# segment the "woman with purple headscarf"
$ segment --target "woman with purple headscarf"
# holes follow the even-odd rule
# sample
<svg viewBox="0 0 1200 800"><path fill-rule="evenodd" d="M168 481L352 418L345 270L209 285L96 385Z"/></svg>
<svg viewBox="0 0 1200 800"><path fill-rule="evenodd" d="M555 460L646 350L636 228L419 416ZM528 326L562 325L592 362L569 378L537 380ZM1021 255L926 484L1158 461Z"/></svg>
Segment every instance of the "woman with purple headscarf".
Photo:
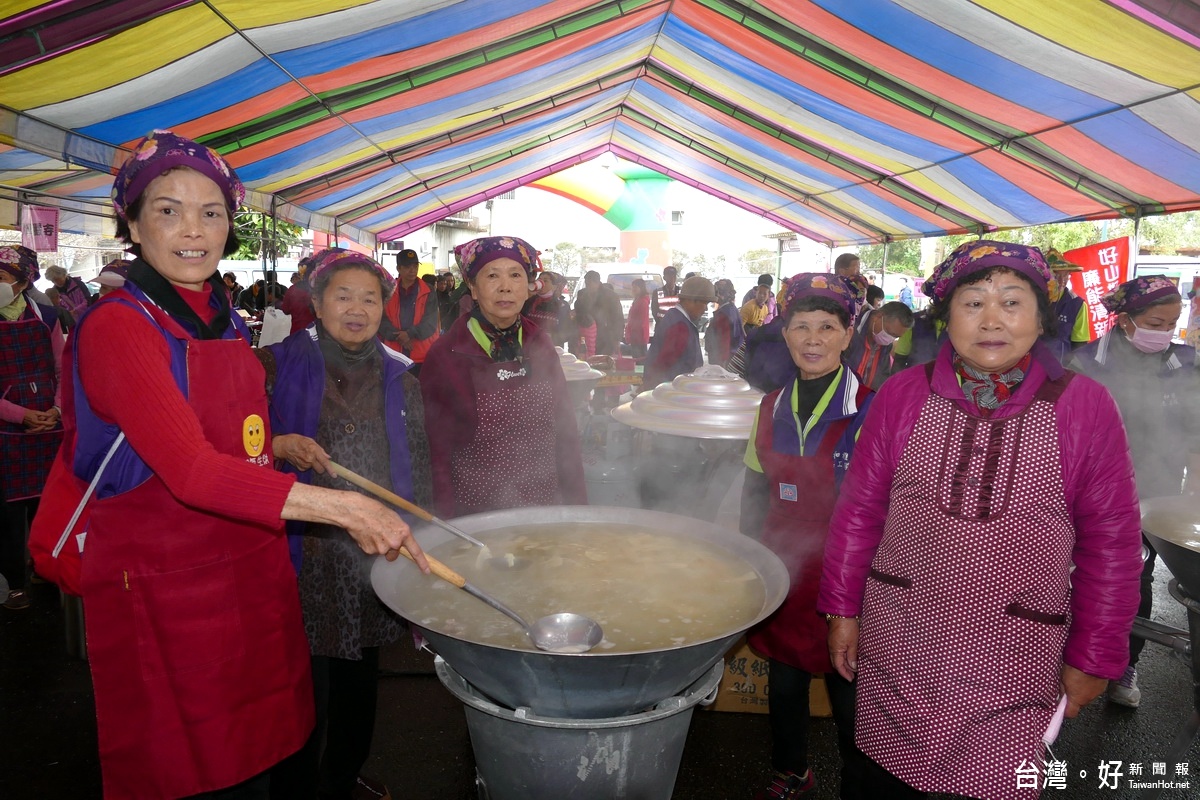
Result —
<svg viewBox="0 0 1200 800"><path fill-rule="evenodd" d="M1125 669L1141 568L1139 513L1129 454L1116 405L1101 384L1063 368L1038 337L1053 328L1046 260L1037 248L981 239L956 248L925 283L934 319L944 321L948 337L935 362L891 376L874 396L830 524L817 607L828 618L830 660L843 677L856 680L856 744L867 757L862 774L864 796L902 799L937 792L1000 800L1035 799L1059 711L1072 718Z"/></svg>
<svg viewBox="0 0 1200 800"><path fill-rule="evenodd" d="M500 236L475 239L455 249L475 306L436 341L424 364L421 380L433 474L434 505L439 515L447 518L478 512L528 506L586 503L580 439L559 358L549 337L521 314L539 265L536 251L520 238Z"/></svg>
<svg viewBox="0 0 1200 800"><path fill-rule="evenodd" d="M1101 301L1116 321L1112 329L1099 339L1072 352L1066 362L1069 368L1094 378L1108 388L1121 412L1129 442L1139 499L1176 496L1183 492L1185 471L1187 476L1187 492L1194 494L1200 486L1200 377L1195 347L1172 342L1182 309L1182 297L1177 285L1163 275L1146 275L1124 283ZM1121 705L1138 707L1142 693L1137 684L1136 664L1146 640L1134 636L1130 641L1130 664L1123 675L1109 686L1108 699ZM1144 542L1150 553L1142 571L1140 617L1150 618L1153 608L1153 576L1157 555L1148 540Z"/></svg>
<svg viewBox="0 0 1200 800"><path fill-rule="evenodd" d="M135 255L124 286L98 301L80 320L74 339L74 367L67 375L69 445L60 458L70 464L59 483L48 483L43 504L65 512L84 507L79 486L93 485L80 575L105 796L136 798L211 796L259 800L269 795L269 768L300 748L313 726L313 694L307 645L283 520L324 521L347 530L365 552L396 556L403 545L424 562L407 526L394 512L360 494L307 485L274 469L264 373L249 346L249 333L232 310L217 268L222 255L237 249L232 218L245 192L230 165L214 150L166 131L155 131L141 142L119 171L112 191L119 235ZM61 552L43 557L51 573ZM59 541L80 540L70 528Z"/></svg>
<svg viewBox="0 0 1200 800"><path fill-rule="evenodd" d="M849 681L833 671L827 650L825 624L815 611L823 548L839 484L854 451L856 438L872 398L871 391L841 359L853 336L852 318L856 305L855 287L842 276L807 272L793 277L786 292L782 335L792 363L792 380L763 398L746 451L746 470L741 507L741 531L771 547L787 565L792 584L781 608L747 635L751 648L768 658L773 774L755 800L792 800L812 789L816 780L808 759L809 693L812 675L824 675L838 731L838 744L842 759L840 798L857 800L858 756L853 743L854 690Z"/></svg>
<svg viewBox="0 0 1200 800"><path fill-rule="evenodd" d="M39 275L36 252L20 245L0 246L0 505L0 571L10 586L3 607L14 611L29 608L30 600L26 590L26 520L33 518L55 455L62 440L60 375L64 336L56 309L33 301L27 292Z"/></svg>

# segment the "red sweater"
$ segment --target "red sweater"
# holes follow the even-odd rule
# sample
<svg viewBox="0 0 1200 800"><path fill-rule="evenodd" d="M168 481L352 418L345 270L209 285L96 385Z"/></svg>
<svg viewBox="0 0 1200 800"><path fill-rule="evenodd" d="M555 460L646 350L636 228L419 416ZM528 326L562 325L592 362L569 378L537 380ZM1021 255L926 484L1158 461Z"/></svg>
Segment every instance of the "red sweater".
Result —
<svg viewBox="0 0 1200 800"><path fill-rule="evenodd" d="M103 303L92 310L83 336L75 343L81 384L94 411L102 420L119 425L132 447L182 504L267 525L277 525L295 477L247 463L244 459L218 454L206 440L197 417L178 388L170 371L170 350L161 332L143 313L120 303ZM207 323L215 314L207 303L212 288L206 284L204 291L176 290ZM219 387L194 387L200 391L219 391Z"/></svg>

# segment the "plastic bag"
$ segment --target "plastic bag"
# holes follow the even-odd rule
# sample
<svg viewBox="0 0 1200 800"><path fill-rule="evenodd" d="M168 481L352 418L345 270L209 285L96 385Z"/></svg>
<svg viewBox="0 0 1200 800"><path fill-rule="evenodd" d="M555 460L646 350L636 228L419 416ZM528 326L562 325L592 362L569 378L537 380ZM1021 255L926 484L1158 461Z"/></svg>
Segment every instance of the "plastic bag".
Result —
<svg viewBox="0 0 1200 800"><path fill-rule="evenodd" d="M291 316L275 308L268 308L265 312L262 326L258 342L258 347L263 347L283 341L291 333Z"/></svg>

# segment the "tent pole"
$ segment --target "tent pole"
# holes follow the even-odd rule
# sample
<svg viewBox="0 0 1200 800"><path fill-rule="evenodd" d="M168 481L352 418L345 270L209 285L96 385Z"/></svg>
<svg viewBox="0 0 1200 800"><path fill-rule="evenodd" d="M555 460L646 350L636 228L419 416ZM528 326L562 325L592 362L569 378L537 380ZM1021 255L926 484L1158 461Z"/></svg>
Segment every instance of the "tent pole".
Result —
<svg viewBox="0 0 1200 800"><path fill-rule="evenodd" d="M775 285L778 285L781 279L782 269L783 239L781 238L777 240L777 253L775 271Z"/></svg>
<svg viewBox="0 0 1200 800"><path fill-rule="evenodd" d="M1140 224L1142 217L1140 206L1135 214L1131 258L1132 262L1130 274L1130 279L1137 277L1137 269L1139 261L1140 249Z"/></svg>
<svg viewBox="0 0 1200 800"><path fill-rule="evenodd" d="M275 201L273 196L271 206L272 240L271 253L272 269L277 271L278 246L277 217L275 211Z"/></svg>
<svg viewBox="0 0 1200 800"><path fill-rule="evenodd" d="M890 240L885 240L884 247L880 281L880 288L882 289L885 284L885 278L886 278L889 255Z"/></svg>

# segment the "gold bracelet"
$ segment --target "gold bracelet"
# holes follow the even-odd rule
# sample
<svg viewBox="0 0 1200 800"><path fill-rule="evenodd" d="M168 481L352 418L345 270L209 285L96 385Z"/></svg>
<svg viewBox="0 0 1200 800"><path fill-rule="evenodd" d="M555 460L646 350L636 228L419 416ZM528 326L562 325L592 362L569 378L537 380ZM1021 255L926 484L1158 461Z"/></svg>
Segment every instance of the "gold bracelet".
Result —
<svg viewBox="0 0 1200 800"><path fill-rule="evenodd" d="M832 614L825 614L824 616L827 623L832 623L833 620L840 619L850 619L855 621L859 620L859 615L848 616Z"/></svg>

